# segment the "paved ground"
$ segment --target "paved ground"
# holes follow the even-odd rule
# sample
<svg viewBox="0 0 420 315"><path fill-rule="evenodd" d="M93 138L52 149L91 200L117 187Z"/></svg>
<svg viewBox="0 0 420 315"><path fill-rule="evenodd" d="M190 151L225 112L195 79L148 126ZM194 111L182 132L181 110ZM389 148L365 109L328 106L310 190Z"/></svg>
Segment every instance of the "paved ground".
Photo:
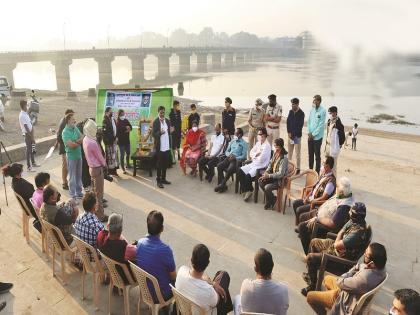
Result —
<svg viewBox="0 0 420 315"><path fill-rule="evenodd" d="M300 290L305 284L300 276L305 267L300 243L292 229L293 221L292 210L288 208L285 215L263 210L261 194L259 204L245 203L233 191L233 185L225 195L213 193L214 184L201 183L198 178L183 177L177 167L169 171L168 178L174 183L162 190L156 188L154 181L143 172L137 177L125 176L113 183L105 183L106 196L110 205L106 212L116 211L124 215L124 233L128 240L138 239L146 233L146 215L150 210L157 209L163 212L165 219L165 228L162 237L174 250L177 267L188 264L192 247L199 242L205 243L211 250L211 260L208 272L210 276L220 269L226 269L231 275L231 294L238 294L243 278L254 277L253 266L253 255L258 248L265 247L271 251L275 259L274 278L289 284L290 303L289 314L312 314L305 300L300 294ZM386 245L389 258L388 271L391 277L376 299L373 314L384 314L388 312L393 290L403 287L410 287L419 290L420 270L418 262L420 226L419 187L419 173L416 155L420 148L420 144L366 137L359 144L360 152L344 151L340 160L339 173L351 177L356 198L366 202L368 209L368 222L373 225L374 240ZM87 300L81 301L80 281L82 275L74 269L70 270L70 283L64 287L59 280L52 277L51 262L47 262L40 250L40 237L34 229L30 226L31 246L26 245L21 230L21 215L10 189L10 179L6 179L10 207L6 207L3 193L0 197L2 212L0 219L0 281L12 281L15 285L10 294L0 296L0 300L6 300L8 305L3 314L94 314L90 289L90 282L88 277ZM60 186L60 162L57 156L42 164L42 170L48 170L52 176L52 182ZM101 310L96 314L106 314L108 301L107 286L101 286L100 294ZM113 296L112 314L122 314L122 297ZM131 314L135 313L138 290L133 290L131 296ZM403 159L399 158L399 153L394 150L398 147L405 154ZM23 174L32 181L33 174ZM302 163L306 166L306 157Z"/></svg>

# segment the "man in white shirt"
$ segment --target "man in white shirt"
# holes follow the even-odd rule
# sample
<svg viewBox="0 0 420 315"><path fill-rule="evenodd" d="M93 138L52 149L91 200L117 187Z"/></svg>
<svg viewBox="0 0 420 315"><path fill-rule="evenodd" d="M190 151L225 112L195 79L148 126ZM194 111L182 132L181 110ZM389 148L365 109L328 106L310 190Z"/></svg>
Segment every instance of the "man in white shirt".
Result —
<svg viewBox="0 0 420 315"><path fill-rule="evenodd" d="M280 134L280 125L282 114L282 106L277 103L276 99L276 95L272 94L268 96L269 101L268 104L265 104L265 113L264 117L265 127L267 128L268 138L267 137L270 147L273 143L273 140L279 138Z"/></svg>
<svg viewBox="0 0 420 315"><path fill-rule="evenodd" d="M203 170L206 174L205 179L210 183L214 177L215 173L214 169L220 161L220 156L224 153L223 150L225 140L225 136L221 133L221 124L219 123L215 125L215 134L211 138L210 142L210 146L206 154L198 159L198 163L200 172L200 177L201 179Z"/></svg>
<svg viewBox="0 0 420 315"><path fill-rule="evenodd" d="M207 247L203 244L197 244L193 250L191 260L191 268L187 266L181 266L178 271L175 286L180 292L205 309L207 314L214 314L213 310L217 307L217 315L224 315L233 310L233 306L228 288L229 288L230 278L227 272L223 271L218 271L212 281L204 272L210 261L210 253ZM199 314L198 310L193 314Z"/></svg>
<svg viewBox="0 0 420 315"><path fill-rule="evenodd" d="M170 135L173 131L173 127L170 125L170 121L165 117L165 107L159 105L158 112L158 117L154 120L153 125L153 132L154 142L156 153L157 179L157 186L160 188L164 188L163 184L167 185L171 184L166 178L166 171L169 166L171 155L170 149L171 147L170 143L171 139Z"/></svg>
<svg viewBox="0 0 420 315"><path fill-rule="evenodd" d="M19 115L19 122L21 130L25 140L26 148L26 153L27 165L28 171L32 171L32 167L40 166L35 163L34 155L34 151L32 147L35 143L34 134L34 130L32 125L31 120L27 112L27 100L21 100L20 103L21 111Z"/></svg>
<svg viewBox="0 0 420 315"><path fill-rule="evenodd" d="M254 257L256 280L246 279L244 280L241 286L240 295L237 295L234 300L234 314L238 315L243 312L272 314L281 315L286 315L289 305L288 288L286 284L272 280L272 272L274 264L272 256L270 252L263 248L262 248L257 251Z"/></svg>

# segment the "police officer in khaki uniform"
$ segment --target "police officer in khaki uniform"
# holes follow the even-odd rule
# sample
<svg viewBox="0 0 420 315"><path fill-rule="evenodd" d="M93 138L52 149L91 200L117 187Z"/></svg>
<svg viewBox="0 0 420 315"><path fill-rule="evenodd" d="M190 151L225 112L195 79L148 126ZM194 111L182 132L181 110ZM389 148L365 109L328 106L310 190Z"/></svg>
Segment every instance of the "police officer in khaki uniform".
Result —
<svg viewBox="0 0 420 315"><path fill-rule="evenodd" d="M268 104L265 104L265 111L264 120L268 135L267 139L271 145L275 139L279 138L280 134L279 131L282 114L282 106L277 103L276 99L276 95L272 94L268 96L269 101Z"/></svg>
<svg viewBox="0 0 420 315"><path fill-rule="evenodd" d="M255 105L249 112L248 125L249 123L248 144L249 142L248 149L248 159L249 157L249 153L253 147L256 141L258 129L264 127L264 114L265 112L262 107L263 103L261 99L257 98L255 101Z"/></svg>

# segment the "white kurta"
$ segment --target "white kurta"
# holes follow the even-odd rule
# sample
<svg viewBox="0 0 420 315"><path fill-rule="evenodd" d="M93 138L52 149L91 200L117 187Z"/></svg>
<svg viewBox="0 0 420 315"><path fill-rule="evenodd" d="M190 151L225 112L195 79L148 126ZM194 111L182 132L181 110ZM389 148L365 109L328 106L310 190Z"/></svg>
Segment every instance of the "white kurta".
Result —
<svg viewBox="0 0 420 315"><path fill-rule="evenodd" d="M252 162L248 164L241 167L242 171L246 174L250 174L251 178L252 177L256 176L257 170L260 169L267 168L271 158L271 146L267 140L261 144L261 142L257 142L250 152L250 156L252 160ZM260 153L258 157L257 156L258 153Z"/></svg>

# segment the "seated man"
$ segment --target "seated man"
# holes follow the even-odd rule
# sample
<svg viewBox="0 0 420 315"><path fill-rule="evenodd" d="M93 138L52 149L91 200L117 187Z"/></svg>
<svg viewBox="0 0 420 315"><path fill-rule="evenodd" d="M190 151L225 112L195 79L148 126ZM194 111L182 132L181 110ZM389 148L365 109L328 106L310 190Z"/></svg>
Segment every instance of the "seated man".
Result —
<svg viewBox="0 0 420 315"><path fill-rule="evenodd" d="M295 225L299 225L299 219L301 214L309 212L311 209L311 204L315 205L319 204L333 196L335 192L336 186L336 179L334 175L332 170L334 165L334 157L327 156L324 163L320 173L321 175L319 179L312 189L306 191L306 194L303 199L298 199L293 202L293 207L296 217L295 221ZM294 178L300 177L306 174L306 170L299 175L292 176L291 179L296 179Z"/></svg>
<svg viewBox="0 0 420 315"><path fill-rule="evenodd" d="M394 299L389 314L392 315L416 315L420 314L420 297L418 292L414 290L410 289L399 289L394 292Z"/></svg>
<svg viewBox="0 0 420 315"><path fill-rule="evenodd" d="M211 135L210 146L206 154L202 156L198 159L199 169L204 171L206 174L205 179L210 183L214 176L214 170L215 166L219 163L219 159L222 154L223 156L223 147L225 140L225 138L221 131L221 125L219 122L215 127L215 135Z"/></svg>
<svg viewBox="0 0 420 315"><path fill-rule="evenodd" d="M48 173L40 172L35 177L35 183L37 188L34 192L32 196L32 200L34 204L37 208L39 212L39 210L43 202L43 190L45 186L47 186L50 182L50 176Z"/></svg>
<svg viewBox="0 0 420 315"><path fill-rule="evenodd" d="M322 228L334 232L340 230L349 219L349 211L354 202L351 189L351 184L349 179L345 177L341 177L337 186L337 194L332 197L322 204L313 218L299 223L297 229L305 254L308 254L309 243L310 243L312 233L316 223L322 224ZM307 215L306 213L301 215L301 218ZM307 214L315 213L311 211Z"/></svg>
<svg viewBox="0 0 420 315"><path fill-rule="evenodd" d="M145 237L140 239L137 244L137 250L136 254L137 260L137 264L139 267L157 278L163 298L167 300L171 298L173 294L169 284L174 282L176 278L176 267L173 253L170 247L161 241L160 236L164 229L164 219L161 212L154 210L147 215L147 225L148 233ZM152 286L150 284L149 288L152 293L155 300L157 299Z"/></svg>
<svg viewBox="0 0 420 315"><path fill-rule="evenodd" d="M225 153L226 158L221 162L217 165L218 175L218 186L215 187L215 191L220 193L225 192L227 188L226 184L228 180L237 170L238 165L246 159L247 153L247 143L242 139L243 135L243 131L241 128L237 128L235 132L234 138L230 141L227 149Z"/></svg>
<svg viewBox="0 0 420 315"><path fill-rule="evenodd" d="M203 244L197 244L193 250L191 260L191 268L184 265L179 268L175 286L180 292L190 298L206 310L206 314L212 314L212 308L217 307L217 315L224 315L233 310L232 302L229 291L230 278L227 272L223 271L218 271L212 281L204 272L210 261L210 253L207 247Z"/></svg>
<svg viewBox="0 0 420 315"><path fill-rule="evenodd" d="M73 199L71 199L66 203L63 202L59 204L58 203L60 200L61 195L54 186L50 185L45 186L43 193L43 203L41 207L40 212L42 219L48 222L53 225L57 226L61 231L66 241L70 247L75 246L72 235L74 232L73 224L75 221L79 213L79 211Z"/></svg>
<svg viewBox="0 0 420 315"><path fill-rule="evenodd" d="M262 190L264 191L266 203L264 207L265 210L272 209L276 202L276 198L272 191L278 189L283 183L283 178L287 175L288 171L288 161L287 152L284 147L284 141L281 137L277 139L275 139L274 144L275 151L270 161L267 169L259 179L261 186Z"/></svg>
<svg viewBox="0 0 420 315"><path fill-rule="evenodd" d="M97 246L97 238L100 231L104 229L104 225L101 222L96 215L97 207L97 202L96 197L94 192L87 192L84 196L82 201L85 212L82 216L78 217L76 221L74 226L77 236L84 241L90 245L96 248Z"/></svg>
<svg viewBox="0 0 420 315"><path fill-rule="evenodd" d="M358 201L352 208L350 214L350 219L340 231L335 240L327 239L321 239L315 238L311 240L309 247L309 253L306 258L308 273L303 274L304 280L308 283L308 287L302 289L301 293L306 296L308 292L313 291L315 288L317 280L317 271L321 263L323 253L337 256L351 260L357 260L361 255L365 249L366 244L369 240L367 225L365 221L366 213L366 208L364 204Z"/></svg>
<svg viewBox="0 0 420 315"><path fill-rule="evenodd" d="M307 298L308 303L318 315L327 315L326 309L331 309L330 314L352 314L359 298L364 294L370 291L376 287L385 279L386 275L385 264L386 266L387 256L385 247L378 243L371 243L364 253L364 259L363 263L356 264L352 269L342 275L338 278L328 275L325 278L324 283L327 291L313 291L308 293Z"/></svg>
<svg viewBox="0 0 420 315"><path fill-rule="evenodd" d="M109 216L108 220L107 229L103 229L98 233L97 244L99 250L104 254L110 258L120 263L123 263L127 265L129 271L131 272L128 261L133 261L134 263L136 259L135 254L135 246L131 244L128 244L127 240L122 236L123 224L123 218L121 214L114 213ZM121 269L117 267L117 269L125 283L128 284L128 280L124 273Z"/></svg>
<svg viewBox="0 0 420 315"><path fill-rule="evenodd" d="M271 253L265 249L261 248L257 252L254 257L256 280L246 279L242 282L240 294L235 297L234 306L234 314L239 315L243 312L250 313L262 313L269 314L286 315L289 306L288 289L287 285L284 283L275 281L271 279L274 263Z"/></svg>
<svg viewBox="0 0 420 315"><path fill-rule="evenodd" d="M253 190L252 181L256 177L258 172L262 169L266 169L270 161L271 157L271 145L267 139L267 130L264 128L259 128L257 135L257 141L255 145L250 152L251 162L243 166L239 170L238 175L241 185L241 189L244 194L244 201L248 201L252 194Z"/></svg>

